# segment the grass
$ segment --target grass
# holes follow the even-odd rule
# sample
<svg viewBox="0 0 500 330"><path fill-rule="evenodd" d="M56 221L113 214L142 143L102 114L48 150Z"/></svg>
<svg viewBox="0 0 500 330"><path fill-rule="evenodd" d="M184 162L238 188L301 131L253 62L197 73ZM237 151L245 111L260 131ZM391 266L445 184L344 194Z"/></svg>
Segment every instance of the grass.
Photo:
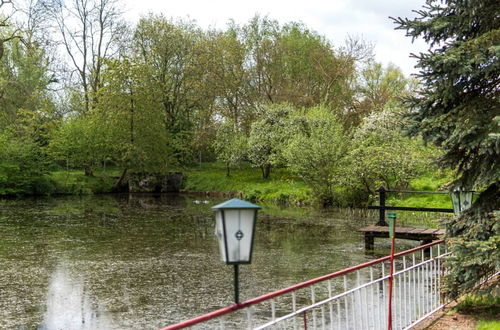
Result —
<svg viewBox="0 0 500 330"><path fill-rule="evenodd" d="M116 181L115 177L119 175L117 169L112 169L105 171L96 171L93 176L85 176L82 170L60 170L52 172L50 176L54 181L56 185L54 194L64 194L83 195L103 193L111 192Z"/></svg>
<svg viewBox="0 0 500 330"><path fill-rule="evenodd" d="M477 322L477 330L500 330L500 297L496 297L488 295L468 295L458 305L454 307L454 311L462 314L471 315Z"/></svg>
<svg viewBox="0 0 500 330"><path fill-rule="evenodd" d="M276 203L282 203L303 204L312 200L311 190L298 178L292 175L285 169L272 169L269 179L263 179L261 174L260 169L245 165L237 169L232 169L230 178L226 176L226 170L224 165L219 163L203 163L201 167L188 169L185 173L187 178L185 188L188 191L237 191L242 193L244 198L253 201L264 201Z"/></svg>
<svg viewBox="0 0 500 330"><path fill-rule="evenodd" d="M481 322L480 320L477 326L477 330L500 330L500 321L486 321L482 320Z"/></svg>
<svg viewBox="0 0 500 330"><path fill-rule="evenodd" d="M456 306L454 308L455 311L467 314L472 314L470 313L479 314L490 315L500 317L500 297L496 297L489 295L468 295Z"/></svg>
<svg viewBox="0 0 500 330"><path fill-rule="evenodd" d="M394 206L418 207L437 208L447 208L452 209L451 197L447 194L389 194L388 198L387 205ZM435 173L431 172L427 173L420 177L414 179L410 181L409 188L408 190L417 191L424 191L435 192L440 190L453 179L451 173L445 172L444 171Z"/></svg>

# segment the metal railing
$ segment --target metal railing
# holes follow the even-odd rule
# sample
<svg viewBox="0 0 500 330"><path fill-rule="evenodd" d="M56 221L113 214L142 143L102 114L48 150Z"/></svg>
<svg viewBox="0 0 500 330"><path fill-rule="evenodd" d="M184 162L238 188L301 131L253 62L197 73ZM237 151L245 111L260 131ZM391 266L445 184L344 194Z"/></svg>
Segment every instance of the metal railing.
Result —
<svg viewBox="0 0 500 330"><path fill-rule="evenodd" d="M386 194L390 193L409 194L434 194L449 195L449 192L437 192L415 191L393 190L387 190L382 186L375 191L379 194L379 206L368 206L368 210L369 209L379 210L379 219L376 225L381 226L389 226L385 221L385 211L387 210L396 211L394 210L407 211L432 212L453 213L453 209L443 208L412 207L386 206Z"/></svg>
<svg viewBox="0 0 500 330"><path fill-rule="evenodd" d="M388 329L388 291L390 255L308 281L203 315L199 317L164 328L170 330L191 327L202 329L355 329ZM442 260L447 254L445 242L441 240L395 254L394 263L392 302L392 329L406 329L418 323L445 305L440 291L441 277L444 273Z"/></svg>

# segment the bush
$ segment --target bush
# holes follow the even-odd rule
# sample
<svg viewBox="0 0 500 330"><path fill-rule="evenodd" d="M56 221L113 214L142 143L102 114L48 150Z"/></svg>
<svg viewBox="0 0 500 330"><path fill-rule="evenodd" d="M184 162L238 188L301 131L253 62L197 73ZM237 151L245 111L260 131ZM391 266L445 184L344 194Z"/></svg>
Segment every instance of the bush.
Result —
<svg viewBox="0 0 500 330"><path fill-rule="evenodd" d="M47 175L44 175L37 178L33 181L32 190L33 188L33 194L38 195L51 195L55 193L57 189L56 190L57 187L55 182L52 178Z"/></svg>

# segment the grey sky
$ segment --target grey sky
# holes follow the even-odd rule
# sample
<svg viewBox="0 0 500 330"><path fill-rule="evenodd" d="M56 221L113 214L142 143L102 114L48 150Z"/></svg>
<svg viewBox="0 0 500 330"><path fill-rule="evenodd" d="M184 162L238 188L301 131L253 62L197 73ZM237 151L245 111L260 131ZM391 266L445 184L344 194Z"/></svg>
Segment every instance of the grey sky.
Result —
<svg viewBox="0 0 500 330"><path fill-rule="evenodd" d="M126 17L132 21L137 21L140 16L150 12L163 14L168 17L193 18L201 27L205 28L209 26L223 28L230 19L234 19L238 23L245 23L256 14L265 15L282 23L293 21L300 21L338 45L342 44L347 35L362 36L364 40L375 43L376 60L385 64L392 62L401 68L405 74L415 73L415 61L409 58L409 54L425 51L427 47L423 41L419 40L412 43L410 38L405 36L404 31L394 29L394 25L388 16L413 17L412 10L419 9L424 4L424 0L315 0L252 0L248 1L226 0L175 0L127 0Z"/></svg>

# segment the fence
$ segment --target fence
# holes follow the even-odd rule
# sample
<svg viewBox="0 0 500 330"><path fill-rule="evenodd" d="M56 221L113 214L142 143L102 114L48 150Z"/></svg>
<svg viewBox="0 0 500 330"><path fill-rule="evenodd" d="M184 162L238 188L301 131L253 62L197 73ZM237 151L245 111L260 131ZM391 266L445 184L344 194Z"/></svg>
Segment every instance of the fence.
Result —
<svg viewBox="0 0 500 330"><path fill-rule="evenodd" d="M381 226L389 226L385 221L385 211L388 210L396 211L394 210L407 211L431 212L454 213L454 209L442 208L411 207L391 206L386 206L386 194L390 193L409 194L430 194L449 195L449 192L437 192L415 191L391 190L387 190L383 187L381 187L375 191L379 193L379 206L368 206L368 209L379 210L379 219L376 225Z"/></svg>
<svg viewBox="0 0 500 330"><path fill-rule="evenodd" d="M164 328L170 330L191 327L202 329L364 329L388 329L389 281L390 256L388 256L304 282L294 286L274 292L177 324ZM416 324L445 305L440 292L440 283L444 270L442 266L442 258L448 254L444 242L440 240L395 254L394 262L392 304L392 329L406 329Z"/></svg>

